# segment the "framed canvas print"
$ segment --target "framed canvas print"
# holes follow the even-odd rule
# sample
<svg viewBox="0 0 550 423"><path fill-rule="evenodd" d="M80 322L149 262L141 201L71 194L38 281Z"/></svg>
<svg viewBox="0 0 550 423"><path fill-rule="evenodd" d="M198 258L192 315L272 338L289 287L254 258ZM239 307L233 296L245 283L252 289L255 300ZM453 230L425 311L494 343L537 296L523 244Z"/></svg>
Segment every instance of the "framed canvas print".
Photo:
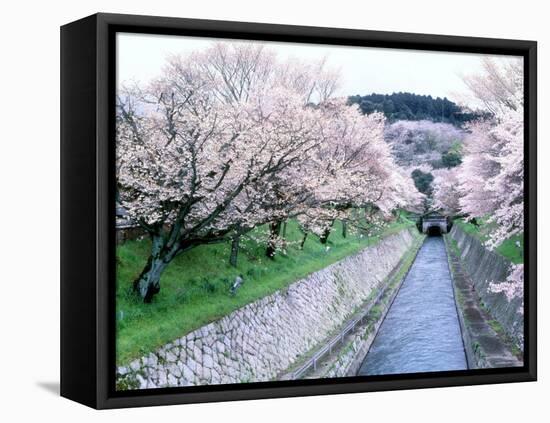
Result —
<svg viewBox="0 0 550 423"><path fill-rule="evenodd" d="M107 14L97 14L61 27L61 394L95 408L108 408L536 380L536 42Z"/></svg>

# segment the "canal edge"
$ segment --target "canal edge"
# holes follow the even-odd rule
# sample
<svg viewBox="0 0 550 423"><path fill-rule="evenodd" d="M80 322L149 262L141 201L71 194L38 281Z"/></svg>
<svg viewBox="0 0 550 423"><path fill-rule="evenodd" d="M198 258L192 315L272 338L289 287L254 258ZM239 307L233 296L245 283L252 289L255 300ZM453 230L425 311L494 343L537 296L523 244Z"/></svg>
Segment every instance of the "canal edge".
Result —
<svg viewBox="0 0 550 423"><path fill-rule="evenodd" d="M455 294L455 304L457 308L466 354L469 369L509 367L518 367L523 364L513 353L506 341L501 335L492 328L488 321L489 317L479 305L475 288L468 281L469 276L462 267L459 256L454 250L451 241L444 236L447 249L448 264L451 271L453 290Z"/></svg>
<svg viewBox="0 0 550 423"><path fill-rule="evenodd" d="M342 339L333 346L330 352L319 360L316 367L302 373L298 379L346 377L355 376L365 358L386 315L409 272L424 242L425 235L419 234L415 231L413 245L405 252L400 260L380 285L379 290L374 300L368 301L365 305L361 306L357 312L340 327L345 329L354 320L359 316L363 316L353 329L342 336L342 328L335 337ZM319 352L327 347L333 341L330 339L319 346L315 351ZM277 380L286 380L296 373L296 368L293 372L287 372ZM372 317L382 302L384 308L378 309L380 313L373 322Z"/></svg>
<svg viewBox="0 0 550 423"><path fill-rule="evenodd" d="M474 369L478 368L477 363L476 354L474 350L472 341L465 320L463 309L463 305L458 303L461 301L462 295L458 290L456 283L456 273L452 261L452 252L449 245L448 233L443 234L447 259L447 264L451 280L452 289L455 308L459 322L461 333L461 338L466 359L468 369Z"/></svg>
<svg viewBox="0 0 550 423"><path fill-rule="evenodd" d="M353 375L351 370L347 376L356 376L371 349L383 323L397 296L402 287L403 284L409 274L412 267L427 237L425 234L421 234L419 238L418 244L414 246L416 250L409 263L402 263L402 265L408 265L406 270L391 294L390 299L386 305L379 320L375 323L371 338L368 343L368 348L366 348L365 352L353 371Z"/></svg>

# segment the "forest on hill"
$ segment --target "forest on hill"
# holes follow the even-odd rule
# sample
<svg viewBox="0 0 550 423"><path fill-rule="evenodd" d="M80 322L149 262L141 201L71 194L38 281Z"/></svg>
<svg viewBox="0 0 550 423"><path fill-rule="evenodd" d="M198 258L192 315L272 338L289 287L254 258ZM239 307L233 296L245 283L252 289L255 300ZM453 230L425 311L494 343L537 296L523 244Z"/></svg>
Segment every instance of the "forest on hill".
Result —
<svg viewBox="0 0 550 423"><path fill-rule="evenodd" d="M405 92L400 92L389 94L378 94L374 93L362 96L358 95L350 96L348 99L349 104L358 104L363 114L369 114L377 111L383 113L387 119L391 122L402 120L429 120L435 122L449 123L454 125L459 126L486 116L482 113L475 111L469 111L465 110L455 103L447 98L433 97L430 95L421 95Z"/></svg>

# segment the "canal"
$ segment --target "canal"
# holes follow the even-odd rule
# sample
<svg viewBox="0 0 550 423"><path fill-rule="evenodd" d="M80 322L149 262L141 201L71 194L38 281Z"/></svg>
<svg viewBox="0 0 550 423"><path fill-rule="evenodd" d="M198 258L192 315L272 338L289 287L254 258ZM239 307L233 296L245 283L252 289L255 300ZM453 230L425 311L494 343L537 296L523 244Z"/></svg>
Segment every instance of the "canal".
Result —
<svg viewBox="0 0 550 423"><path fill-rule="evenodd" d="M358 375L371 375L443 371L468 369L455 302L450 272L448 266L445 244L442 236L428 236L422 246L382 324L366 357L359 370Z"/></svg>

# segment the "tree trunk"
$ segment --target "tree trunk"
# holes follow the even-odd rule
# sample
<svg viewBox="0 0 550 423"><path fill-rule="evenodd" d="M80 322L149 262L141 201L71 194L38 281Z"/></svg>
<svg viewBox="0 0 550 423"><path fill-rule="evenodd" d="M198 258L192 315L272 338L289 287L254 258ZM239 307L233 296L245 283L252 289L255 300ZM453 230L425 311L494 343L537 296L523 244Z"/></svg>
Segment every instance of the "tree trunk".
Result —
<svg viewBox="0 0 550 423"><path fill-rule="evenodd" d="M134 291L142 298L145 303L151 303L152 297L160 291L160 280L162 273L179 250L174 246L169 250L165 252L165 240L159 235L151 235L152 243L151 253L145 266L138 278L134 281L133 286Z"/></svg>
<svg viewBox="0 0 550 423"><path fill-rule="evenodd" d="M345 238L347 237L347 225L346 221L342 221L342 237Z"/></svg>
<svg viewBox="0 0 550 423"><path fill-rule="evenodd" d="M275 221L270 224L270 236L266 250L266 257L273 259L275 255L276 249L276 243L280 233L281 227L281 221Z"/></svg>
<svg viewBox="0 0 550 423"><path fill-rule="evenodd" d="M239 248L240 239L241 235L238 231L232 238L231 247L230 259L229 261L231 266L236 267L237 267L237 263Z"/></svg>
<svg viewBox="0 0 550 423"><path fill-rule="evenodd" d="M321 244L326 244L328 240L328 238L331 232L331 228L329 227L325 228L319 238Z"/></svg>
<svg viewBox="0 0 550 423"><path fill-rule="evenodd" d="M282 247L285 254L286 256L286 250L287 244L286 239L287 225L287 221L285 220L282 224L282 232L281 236L282 240Z"/></svg>
<svg viewBox="0 0 550 423"><path fill-rule="evenodd" d="M150 256L145 267L138 278L134 282L134 289L141 297L145 303L151 303L152 297L160 291L160 278L162 273L168 264L163 257L158 255L156 256Z"/></svg>
<svg viewBox="0 0 550 423"><path fill-rule="evenodd" d="M304 232L302 240L300 246L300 250L303 250L304 248L305 243L308 236L308 232Z"/></svg>

